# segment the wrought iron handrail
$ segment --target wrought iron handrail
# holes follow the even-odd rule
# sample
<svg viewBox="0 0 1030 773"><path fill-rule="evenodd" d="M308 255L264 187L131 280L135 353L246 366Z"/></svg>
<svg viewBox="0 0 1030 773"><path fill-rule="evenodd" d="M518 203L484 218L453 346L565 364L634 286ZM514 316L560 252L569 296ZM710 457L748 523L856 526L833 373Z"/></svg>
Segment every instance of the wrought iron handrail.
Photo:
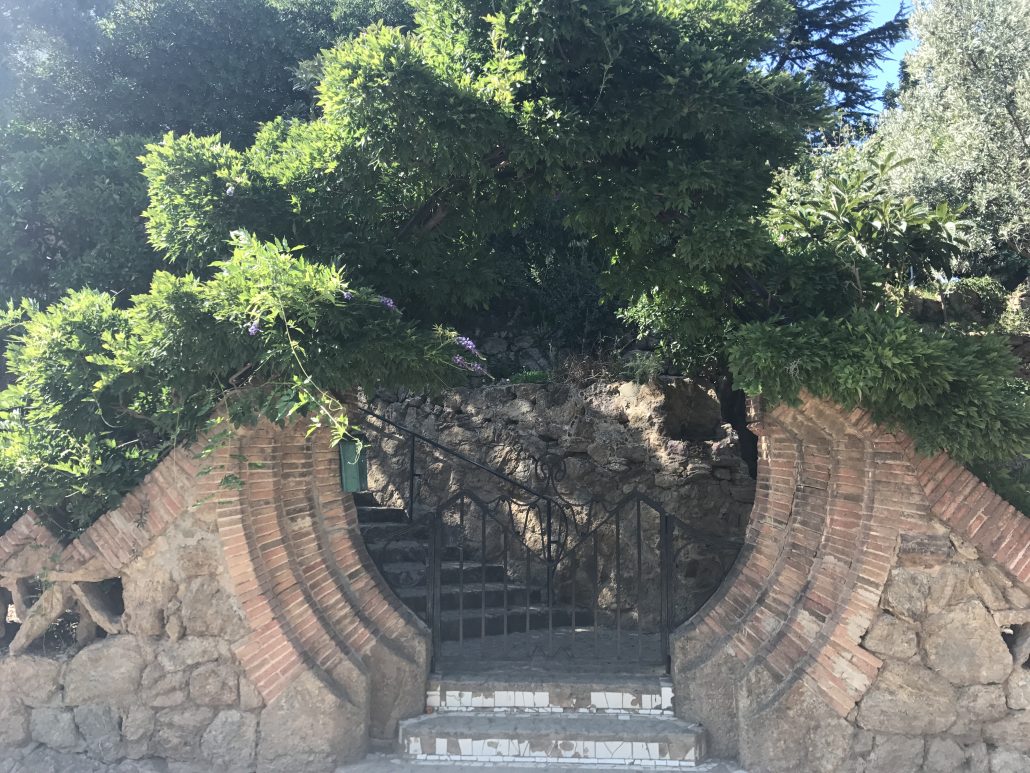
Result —
<svg viewBox="0 0 1030 773"><path fill-rule="evenodd" d="M413 440L416 439L448 455L456 458L536 497L562 507L562 503L550 496L542 493L496 469L483 464L456 450L442 444L411 428L391 420L371 410L352 403L348 407L355 409L363 414L396 428ZM413 475L414 468L412 464L411 470ZM408 503L414 505L413 499Z"/></svg>

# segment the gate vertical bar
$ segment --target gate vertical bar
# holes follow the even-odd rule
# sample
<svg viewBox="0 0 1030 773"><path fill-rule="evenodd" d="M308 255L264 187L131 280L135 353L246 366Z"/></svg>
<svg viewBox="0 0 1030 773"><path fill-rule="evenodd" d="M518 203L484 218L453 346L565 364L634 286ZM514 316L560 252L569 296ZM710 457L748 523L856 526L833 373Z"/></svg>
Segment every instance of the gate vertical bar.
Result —
<svg viewBox="0 0 1030 773"><path fill-rule="evenodd" d="M547 574L546 583L548 626L548 656L553 656L553 583L554 567L552 561L553 554L552 537L552 502L548 498L546 510L546 528L545 555L547 564L546 568Z"/></svg>
<svg viewBox="0 0 1030 773"><path fill-rule="evenodd" d="M621 660L621 557L621 510L616 510L615 517L615 583L616 627L616 653L617 659Z"/></svg>
<svg viewBox="0 0 1030 773"><path fill-rule="evenodd" d="M660 522L660 571L661 575L660 628L661 657L667 672L671 670L670 646L669 641L671 633L672 607L672 579L673 575L672 560L672 537L673 523L672 518L663 512L659 512Z"/></svg>
<svg viewBox="0 0 1030 773"><path fill-rule="evenodd" d="M432 519L429 525L430 531L430 552L427 570L427 613L432 639L432 648L431 665L434 670L438 668L441 655L442 639L440 605L441 593L440 588L442 568L442 555L441 514L436 511L435 516L427 515Z"/></svg>
<svg viewBox="0 0 1030 773"><path fill-rule="evenodd" d="M414 432L409 432L410 439L409 450L409 476L408 505L407 512L409 521L415 521L416 475L416 447L417 439Z"/></svg>
<svg viewBox="0 0 1030 773"><path fill-rule="evenodd" d="M465 496L463 493L460 498L459 517L459 536L460 542L458 548L459 562L459 593L458 628L459 633L458 642L458 649L459 655L464 655L464 555L465 533L465 511L466 505Z"/></svg>
<svg viewBox="0 0 1030 773"><path fill-rule="evenodd" d="M486 563L486 512L480 514L481 536L480 558L481 568L481 602L480 607L481 615L480 638L480 648L481 658L483 657L484 647L486 646L487 608Z"/></svg>
<svg viewBox="0 0 1030 773"><path fill-rule="evenodd" d="M639 496L636 500L636 547L637 559L636 566L637 586L636 590L637 628L637 659L639 664L643 659L643 612L644 608L643 599L642 542L641 504Z"/></svg>

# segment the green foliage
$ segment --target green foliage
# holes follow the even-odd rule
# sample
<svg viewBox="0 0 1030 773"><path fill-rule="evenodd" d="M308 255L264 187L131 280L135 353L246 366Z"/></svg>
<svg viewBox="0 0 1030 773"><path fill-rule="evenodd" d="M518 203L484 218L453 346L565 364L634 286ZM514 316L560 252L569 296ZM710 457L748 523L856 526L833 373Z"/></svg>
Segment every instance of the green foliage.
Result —
<svg viewBox="0 0 1030 773"><path fill-rule="evenodd" d="M972 321L984 324L993 324L999 321L1006 309L1009 295L1002 284L991 276L975 276L960 278L946 285L944 294L945 302L952 311L950 319L955 320L954 312L959 311L959 321L965 316L966 321Z"/></svg>
<svg viewBox="0 0 1030 773"><path fill-rule="evenodd" d="M119 293L122 298L146 289L159 260L147 241L139 215L147 206L146 185L137 159L148 138L176 131L222 132L228 141L249 141L260 122L282 114L309 114L311 95L296 90L294 66L342 36L353 34L379 18L410 25L412 9L402 0L153 0L143 3L126 0L93 0L71 3L61 0L6 0L0 4L0 99L0 182L0 299L28 296L46 305L70 289L87 287Z"/></svg>
<svg viewBox="0 0 1030 773"><path fill-rule="evenodd" d="M832 103L847 116L868 114L879 96L868 83L871 71L879 68L879 63L905 35L906 23L902 1L896 16L880 25L871 26L874 3L864 0L792 0L792 12L784 28L773 56L773 69L807 73L826 88Z"/></svg>
<svg viewBox="0 0 1030 773"><path fill-rule="evenodd" d="M528 258L513 234L564 227L570 239L587 239L608 268L604 286L615 296L631 297L698 264L711 270L749 259L754 231L750 218L765 196L773 165L794 158L806 131L822 122L818 95L800 78L767 72L751 63L771 42L775 29L756 24L751 3L569 4L546 0L505 0L499 3L423 0L417 4L415 35L379 26L322 54L317 94L322 116L310 121L276 121L265 126L251 149L237 153L212 140L173 137L151 150L145 161L151 196L148 225L154 246L178 260L211 261L231 228L246 228L266 237L284 233L304 242L319 261L342 266L430 316L481 307L526 276Z"/></svg>
<svg viewBox="0 0 1030 773"><path fill-rule="evenodd" d="M898 106L883 116L873 141L883 150L914 161L893 171L892 186L898 194L968 206L965 214L971 222L970 242L955 273L993 274L1011 288L1030 272L1030 46L1030 0L936 0L918 5L911 19L912 35L919 44L905 59L906 78L898 96Z"/></svg>
<svg viewBox="0 0 1030 773"><path fill-rule="evenodd" d="M411 324L391 301L366 288L352 287L339 270L308 262L283 244L259 242L242 233L234 240L234 253L208 281L158 272L148 293L134 297L128 308L117 308L111 295L90 290L75 291L45 311L25 305L8 313L7 367L15 382L0 394L0 508L6 523L32 505L68 531L83 527L137 483L171 445L190 439L216 416L235 425L261 415L280 423L296 413L308 416L312 425L331 425L337 438L347 432L346 416L338 396L359 388L372 389L382 383L428 389L452 382L479 365L448 330L425 331Z"/></svg>
<svg viewBox="0 0 1030 773"><path fill-rule="evenodd" d="M72 3L55 0L7 0L5 21L9 34L0 40L0 60L9 84L8 116L27 122L107 133L159 134L165 131L222 132L226 138L241 142L250 136L260 122L287 112L306 112L305 99L294 90L292 68L339 38L356 32L382 15L401 23L411 18L404 0L307 0L298 3L273 0L102 0Z"/></svg>
<svg viewBox="0 0 1030 773"><path fill-rule="evenodd" d="M623 312L623 316L659 339L661 353L686 371L711 377L726 371L725 352L730 337L739 325L776 319L798 322L818 316L839 317L861 308L899 314L913 283L932 278L960 248L964 225L947 206L931 208L910 197L899 199L888 190L886 178L896 161L879 159L856 147L846 146L841 149L824 149L778 175L768 210L761 221L740 224L741 239L751 250L748 260L716 270L712 266L683 271L638 296Z"/></svg>
<svg viewBox="0 0 1030 773"><path fill-rule="evenodd" d="M1006 308L998 324L1002 330L1009 333L1030 336L1030 280L1027 280L1010 295L1006 304Z"/></svg>
<svg viewBox="0 0 1030 773"><path fill-rule="evenodd" d="M160 260L149 247L139 214L146 205L146 188L136 157L145 145L142 139L128 136L111 139L84 136L49 144L25 135L9 135L0 143L3 162L0 166L0 299L29 297L44 305L62 296L66 290L87 287L119 294L124 302L131 294L145 290Z"/></svg>
<svg viewBox="0 0 1030 773"><path fill-rule="evenodd" d="M952 259L964 243L962 234L965 225L945 203L932 208L911 196L897 197L888 188L888 177L902 163L890 156L879 158L854 146L828 152L807 170L790 170L782 175L766 221L779 252L769 264L767 285L790 315L835 314L849 308L886 306L897 313L911 287L949 269Z"/></svg>
<svg viewBox="0 0 1030 773"><path fill-rule="evenodd" d="M863 311L836 320L822 317L791 325L757 323L740 327L728 348L735 386L775 402L796 400L801 389L849 407L863 405L883 424L908 430L924 452L945 449L961 462L1007 460L1030 451L1030 385L1015 376L1017 363L1005 337L927 329L903 318Z"/></svg>
<svg viewBox="0 0 1030 773"><path fill-rule="evenodd" d="M622 371L623 375L637 383L642 384L654 383L663 372L666 364L658 352L645 352L639 351L633 353L630 358L624 365Z"/></svg>
<svg viewBox="0 0 1030 773"><path fill-rule="evenodd" d="M543 384L548 383L552 380L552 376L548 371L534 370L525 370L512 374L508 379L511 383L518 384Z"/></svg>

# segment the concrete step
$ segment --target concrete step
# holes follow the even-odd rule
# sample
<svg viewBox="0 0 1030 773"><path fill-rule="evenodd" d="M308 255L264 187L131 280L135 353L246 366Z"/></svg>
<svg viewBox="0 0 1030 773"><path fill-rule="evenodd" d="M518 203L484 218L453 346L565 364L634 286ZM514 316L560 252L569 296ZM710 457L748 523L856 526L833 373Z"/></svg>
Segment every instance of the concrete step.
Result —
<svg viewBox="0 0 1030 773"><path fill-rule="evenodd" d="M441 580L444 585L456 585L464 579L466 585L483 581L490 583L503 583L505 576L504 566L498 564L484 564L468 561L464 562L463 567L453 561L446 561L441 563ZM378 563L380 570L391 587L396 590L418 586L422 587L424 593L426 569L426 557L422 555L421 560L409 561L395 561Z"/></svg>
<svg viewBox="0 0 1030 773"><path fill-rule="evenodd" d="M436 762L406 758L395 754L372 754L360 762L340 767L335 773L438 773L442 771L449 773L481 773L485 765L480 762ZM524 773L542 770L546 773L584 773L583 765L567 764L559 760L554 762L493 763L488 766L492 773ZM693 773L747 773L736 764L729 762L709 759L690 769ZM589 765L589 773L625 773L630 766L598 763Z"/></svg>
<svg viewBox="0 0 1030 773"><path fill-rule="evenodd" d="M439 762L464 762L503 763L544 761L567 764L614 765L654 768L693 768L704 759L704 733L701 727L672 717L623 714L553 714L451 712L430 715L403 721L399 731L402 752L414 759Z"/></svg>
<svg viewBox="0 0 1030 773"><path fill-rule="evenodd" d="M401 508L388 507L376 505L365 505L357 507L358 521L363 526L366 524L403 524L410 523L405 510Z"/></svg>
<svg viewBox="0 0 1030 773"><path fill-rule="evenodd" d="M428 528L422 523L412 523L404 520L395 522L360 522L359 525L361 533L367 545L371 545L403 539L408 540L415 540L426 544L428 537Z"/></svg>
<svg viewBox="0 0 1030 773"><path fill-rule="evenodd" d="M527 589L524 585L497 583L465 582L464 586L456 585L445 585L440 587L440 602L442 611L467 610L478 610L484 608L505 608L524 611L525 604L535 605L540 603L544 593L539 589L533 588ZM397 591L398 596L409 608L420 614L426 612L426 587L403 588Z"/></svg>
<svg viewBox="0 0 1030 773"><path fill-rule="evenodd" d="M671 679L656 675L549 674L519 673L518 665L509 665L501 672L467 673L451 676L431 675L427 695L427 707L439 712L492 711L496 712L630 714L671 716L673 711L673 693Z"/></svg>
<svg viewBox="0 0 1030 773"><path fill-rule="evenodd" d="M477 609L460 611L456 610L443 611L440 616L441 638L445 641L456 641L460 638L475 639L483 635L490 636L529 631L540 631L548 629L549 625L554 628L570 628L575 617L575 627L591 626L593 622L593 612L589 609L577 609L574 616L571 607L555 607L549 611L546 606L532 605L528 609L515 607L505 610L501 608L486 609L483 613Z"/></svg>

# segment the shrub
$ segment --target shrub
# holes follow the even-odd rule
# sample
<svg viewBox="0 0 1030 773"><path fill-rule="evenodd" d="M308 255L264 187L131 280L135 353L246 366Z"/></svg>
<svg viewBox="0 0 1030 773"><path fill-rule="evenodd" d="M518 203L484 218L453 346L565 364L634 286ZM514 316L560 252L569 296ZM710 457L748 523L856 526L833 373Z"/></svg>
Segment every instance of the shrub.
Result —
<svg viewBox="0 0 1030 773"><path fill-rule="evenodd" d="M349 431L339 394L380 385L432 388L455 382L465 371L481 371L473 344L444 329L422 330L410 322L391 299L349 283L340 270L310 263L285 244L258 242L244 233L236 237L234 253L209 280L158 272L148 293L134 297L128 308L117 308L111 295L90 290L75 291L45 311L26 304L8 313L7 366L15 382L0 394L0 510L5 524L30 506L48 515L57 527L72 532L87 525L136 483L172 445L188 440L217 416L235 426L261 415L279 423L298 413L314 424L331 426L337 439Z"/></svg>
<svg viewBox="0 0 1030 773"><path fill-rule="evenodd" d="M1030 384L1016 377L1017 362L1005 337L986 334L966 334L947 329L927 329L905 318L860 311L844 319L818 318L795 324L756 323L742 327L733 338L728 353L736 387L765 396L772 402L795 401L802 389L847 407L864 406L885 426L907 429L924 453L946 450L960 462L979 462L1012 459L1030 450Z"/></svg>

